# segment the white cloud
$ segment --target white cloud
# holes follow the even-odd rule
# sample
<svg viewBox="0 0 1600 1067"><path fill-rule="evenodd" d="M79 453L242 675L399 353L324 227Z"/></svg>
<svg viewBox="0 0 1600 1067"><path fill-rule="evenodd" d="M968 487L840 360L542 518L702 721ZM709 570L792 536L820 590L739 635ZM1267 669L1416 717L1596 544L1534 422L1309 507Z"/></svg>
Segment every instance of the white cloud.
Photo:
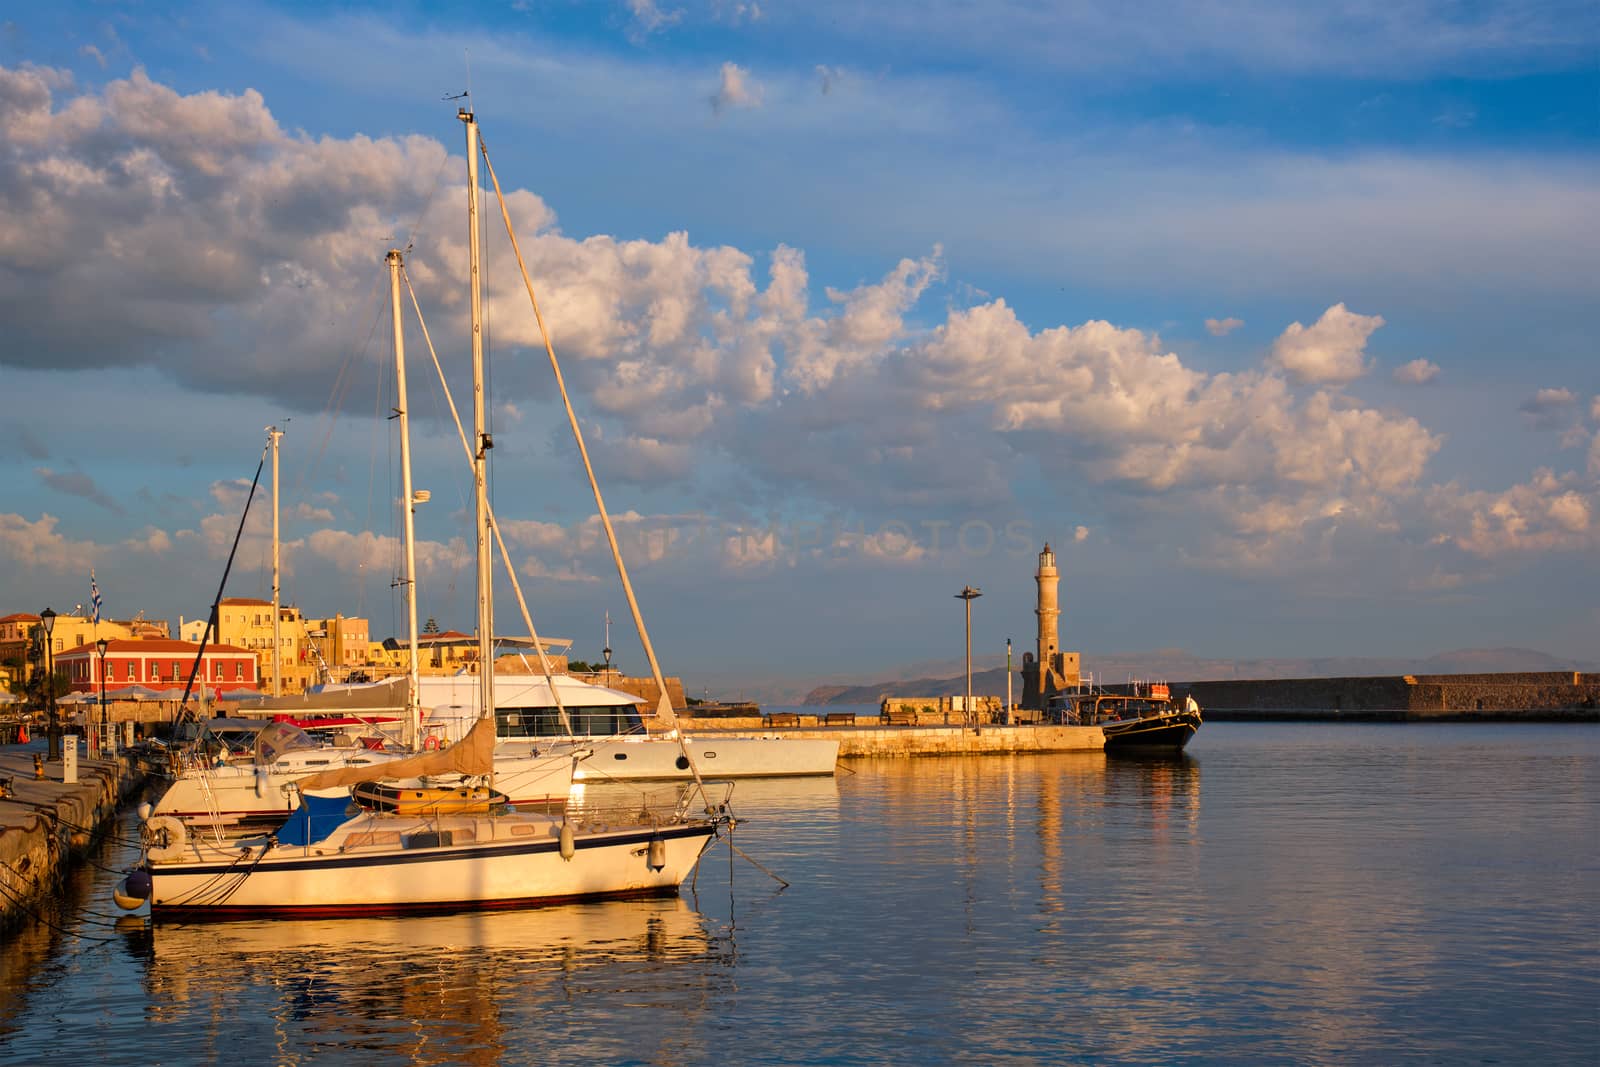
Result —
<svg viewBox="0 0 1600 1067"><path fill-rule="evenodd" d="M1075 542L1081 543L1087 540L1090 535L1090 531L1088 527L1080 525L1073 530L1073 538Z"/></svg>
<svg viewBox="0 0 1600 1067"><path fill-rule="evenodd" d="M1271 358L1296 381L1303 384L1345 384L1365 374L1368 368L1364 360L1365 345L1372 332L1384 324L1382 316L1365 316L1348 311L1342 302L1327 309L1314 325L1308 328L1297 322L1290 325L1274 344Z"/></svg>
<svg viewBox="0 0 1600 1067"><path fill-rule="evenodd" d="M153 526L145 528L138 536L123 541L123 546L130 551L159 555L164 554L172 549L173 543L171 536L164 530Z"/></svg>
<svg viewBox="0 0 1600 1067"><path fill-rule="evenodd" d="M34 522L16 513L0 513L0 554L26 569L38 568L58 573L85 571L94 562L101 549L91 542L70 541L58 531L59 518L46 513Z"/></svg>
<svg viewBox="0 0 1600 1067"><path fill-rule="evenodd" d="M1548 469L1539 469L1530 480L1502 492L1463 492L1453 484L1436 488L1428 496L1428 506L1439 518L1443 531L1438 537L1476 556L1486 557L1543 552L1600 551L1600 526L1594 519L1600 512L1600 491L1593 485L1583 485L1574 474L1559 475Z"/></svg>
<svg viewBox="0 0 1600 1067"><path fill-rule="evenodd" d="M1243 320L1232 317L1221 319L1209 318L1204 321L1207 329L1213 336L1222 337L1227 335L1245 324Z"/></svg>
<svg viewBox="0 0 1600 1067"><path fill-rule="evenodd" d="M1539 416L1567 411L1577 403L1577 396L1568 388L1541 388L1520 405L1519 410L1530 415Z"/></svg>
<svg viewBox="0 0 1600 1067"><path fill-rule="evenodd" d="M1392 376L1395 383L1407 385L1422 385L1433 381L1440 372L1440 366L1427 360L1418 358L1395 369Z"/></svg>
<svg viewBox="0 0 1600 1067"><path fill-rule="evenodd" d="M627 6L634 20L633 31L636 37L646 37L681 21L683 14L682 10L662 11L653 0L627 0Z"/></svg>
<svg viewBox="0 0 1600 1067"><path fill-rule="evenodd" d="M719 86L710 99L713 111L719 113L730 108L753 108L761 106L764 94L761 85L752 78L748 70L732 62L724 62L720 69Z"/></svg>

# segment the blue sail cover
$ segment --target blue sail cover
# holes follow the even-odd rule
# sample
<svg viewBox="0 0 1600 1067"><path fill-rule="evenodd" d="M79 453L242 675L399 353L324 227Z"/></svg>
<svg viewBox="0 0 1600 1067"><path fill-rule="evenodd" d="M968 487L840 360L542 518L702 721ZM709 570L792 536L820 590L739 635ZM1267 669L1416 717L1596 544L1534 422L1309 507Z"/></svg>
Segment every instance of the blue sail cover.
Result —
<svg viewBox="0 0 1600 1067"><path fill-rule="evenodd" d="M279 830L276 836L279 844L285 846L308 846L324 840L342 823L348 818L347 811L351 802L348 794L335 797L321 797L302 793L300 805Z"/></svg>

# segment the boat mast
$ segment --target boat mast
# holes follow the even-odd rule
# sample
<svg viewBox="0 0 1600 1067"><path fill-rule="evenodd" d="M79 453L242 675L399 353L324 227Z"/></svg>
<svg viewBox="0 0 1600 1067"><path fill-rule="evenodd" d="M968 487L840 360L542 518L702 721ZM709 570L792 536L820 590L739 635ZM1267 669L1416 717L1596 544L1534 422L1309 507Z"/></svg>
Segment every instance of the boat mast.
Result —
<svg viewBox="0 0 1600 1067"><path fill-rule="evenodd" d="M273 629L272 678L272 696L282 696L281 669L280 582L279 478L279 441L284 433L275 426L267 429L271 448L272 474L272 621Z"/></svg>
<svg viewBox="0 0 1600 1067"><path fill-rule="evenodd" d="M409 433L407 387L400 292L402 252L391 248L386 256L390 277L393 320L393 343L396 373L396 404L394 417L398 420L402 477L405 570L402 583L405 587L408 628L408 661L403 743L408 750L416 750L419 724L419 669L414 517L418 497L413 491Z"/></svg>
<svg viewBox="0 0 1600 1067"><path fill-rule="evenodd" d="M469 264L473 390L474 442L473 457L477 562L478 653L480 681L480 716L494 715L493 687L494 683L492 593L492 562L486 475L487 453L494 445L485 427L485 389L483 368L480 224L478 212L478 127L471 111L461 107L457 116L466 125L468 174Z"/></svg>

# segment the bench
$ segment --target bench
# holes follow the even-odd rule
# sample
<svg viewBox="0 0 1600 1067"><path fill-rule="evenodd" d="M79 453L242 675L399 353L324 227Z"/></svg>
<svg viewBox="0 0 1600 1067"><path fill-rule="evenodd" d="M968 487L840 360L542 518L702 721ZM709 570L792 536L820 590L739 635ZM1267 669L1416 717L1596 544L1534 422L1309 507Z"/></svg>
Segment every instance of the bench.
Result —
<svg viewBox="0 0 1600 1067"><path fill-rule="evenodd" d="M771 727L800 727L800 715L795 713L775 713L766 716L766 726Z"/></svg>
<svg viewBox="0 0 1600 1067"><path fill-rule="evenodd" d="M853 713L826 713L824 717L824 726L846 725L852 726L857 724L857 716Z"/></svg>
<svg viewBox="0 0 1600 1067"><path fill-rule="evenodd" d="M914 726L919 724L918 714L915 710L901 708L884 711L882 715L882 722L889 725L907 725Z"/></svg>

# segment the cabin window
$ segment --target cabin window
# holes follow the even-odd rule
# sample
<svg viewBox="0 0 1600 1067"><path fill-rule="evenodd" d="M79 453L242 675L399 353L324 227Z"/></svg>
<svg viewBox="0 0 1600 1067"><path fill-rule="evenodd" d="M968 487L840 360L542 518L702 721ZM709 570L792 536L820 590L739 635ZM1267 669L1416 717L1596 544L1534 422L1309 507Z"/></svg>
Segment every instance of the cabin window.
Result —
<svg viewBox="0 0 1600 1067"><path fill-rule="evenodd" d="M581 736L609 736L639 730L640 724L632 705L615 706L573 706L566 709L574 734ZM503 738L564 736L559 713L554 707L524 708L497 710L497 734Z"/></svg>

